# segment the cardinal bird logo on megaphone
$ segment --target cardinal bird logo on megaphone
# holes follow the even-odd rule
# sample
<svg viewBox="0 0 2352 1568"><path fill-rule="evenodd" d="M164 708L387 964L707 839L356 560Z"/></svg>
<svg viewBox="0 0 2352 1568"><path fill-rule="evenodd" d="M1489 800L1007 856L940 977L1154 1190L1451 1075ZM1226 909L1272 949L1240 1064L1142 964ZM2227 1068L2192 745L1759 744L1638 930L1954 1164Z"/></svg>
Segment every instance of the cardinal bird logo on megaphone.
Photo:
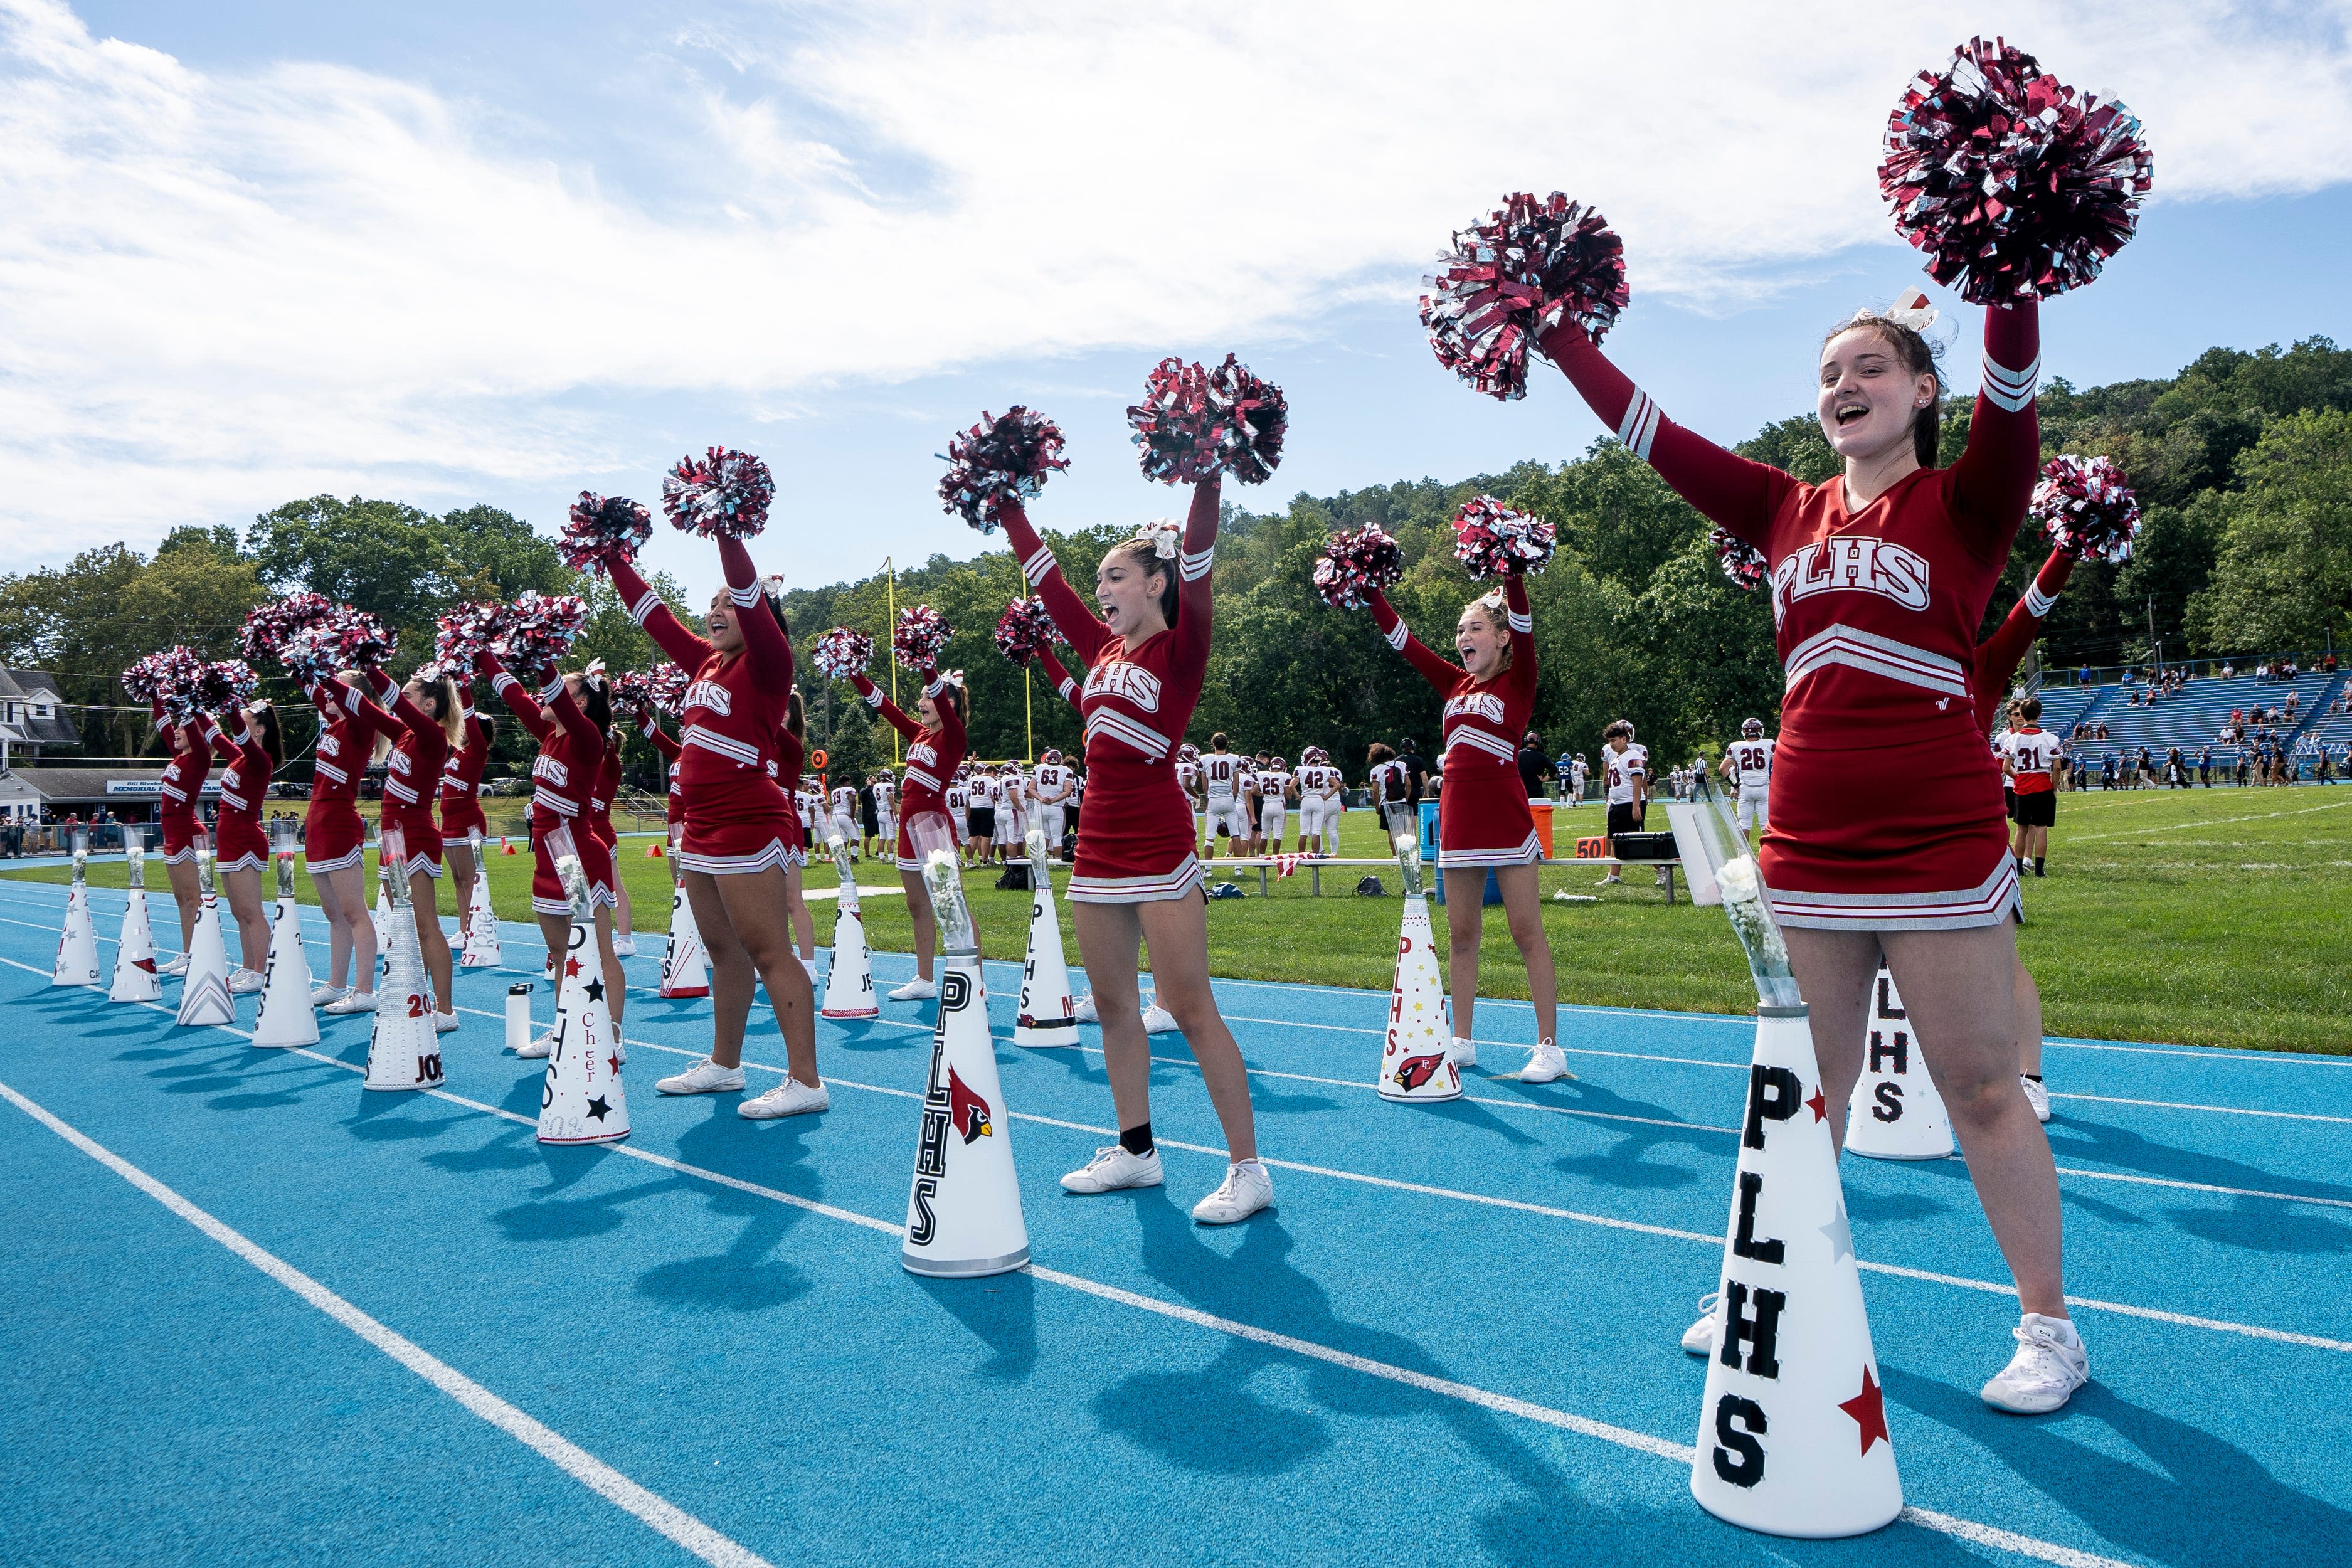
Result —
<svg viewBox="0 0 2352 1568"><path fill-rule="evenodd" d="M1409 1091L1418 1089L1432 1081L1446 1059L1444 1052L1407 1058L1402 1061L1391 1079L1400 1088Z"/></svg>
<svg viewBox="0 0 2352 1568"><path fill-rule="evenodd" d="M968 1087L950 1066L949 1083L951 1121L968 1145L981 1137L992 1135L992 1113L986 1100Z"/></svg>

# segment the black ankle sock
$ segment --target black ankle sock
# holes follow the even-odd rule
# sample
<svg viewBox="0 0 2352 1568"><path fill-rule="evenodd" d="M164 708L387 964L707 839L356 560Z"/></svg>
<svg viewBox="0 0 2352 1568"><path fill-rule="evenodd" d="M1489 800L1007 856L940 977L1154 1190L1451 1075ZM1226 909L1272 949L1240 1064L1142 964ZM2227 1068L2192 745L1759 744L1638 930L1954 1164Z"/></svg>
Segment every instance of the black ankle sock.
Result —
<svg viewBox="0 0 2352 1568"><path fill-rule="evenodd" d="M2037 877L2044 876L2044 857L2036 857L2033 860L2033 874Z"/></svg>
<svg viewBox="0 0 2352 1568"><path fill-rule="evenodd" d="M1150 1153L1154 1147L1150 1125L1148 1121L1132 1128L1122 1130L1119 1135L1119 1144L1129 1153L1139 1157Z"/></svg>
<svg viewBox="0 0 2352 1568"><path fill-rule="evenodd" d="M2030 1080L2038 1083L2042 1081L2042 1075L2036 1073L2028 1073L2021 1076Z"/></svg>

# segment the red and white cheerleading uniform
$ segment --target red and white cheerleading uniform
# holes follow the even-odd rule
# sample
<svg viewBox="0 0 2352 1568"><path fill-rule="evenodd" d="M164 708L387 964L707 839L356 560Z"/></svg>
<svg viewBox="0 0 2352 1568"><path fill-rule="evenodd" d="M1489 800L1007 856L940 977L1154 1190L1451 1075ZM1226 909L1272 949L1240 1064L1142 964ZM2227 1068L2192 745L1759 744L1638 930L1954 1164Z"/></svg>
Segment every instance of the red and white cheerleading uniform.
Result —
<svg viewBox="0 0 2352 1568"><path fill-rule="evenodd" d="M237 731L227 739L228 762L222 773L216 826L216 868L221 871L267 868L271 851L259 816L275 766L258 731L253 728L241 707L233 713Z"/></svg>
<svg viewBox="0 0 2352 1568"><path fill-rule="evenodd" d="M1168 563L1181 580L1176 623L1131 651L1106 628L1068 584L1019 505L1006 503L999 514L1028 584L1043 597L1062 636L1087 667L1079 701L1085 720L1088 807L1083 812L1067 896L1073 902L1143 902L1192 896L1204 879L1193 838L1191 814L1172 769L1173 755L1200 698L1211 643L1213 561L1221 486L1213 476L1195 485L1178 559Z"/></svg>
<svg viewBox="0 0 2352 1568"><path fill-rule="evenodd" d="M948 786L966 756L967 736L964 721L953 703L941 697L945 683L934 668L922 671L924 695L931 697L941 724L937 730L927 729L895 705L862 671L851 677L860 697L908 741L896 848L896 863L900 871L920 871L923 866L909 832L915 819L930 815L948 818L952 842L961 843L967 837L963 807L951 811L947 799Z"/></svg>
<svg viewBox="0 0 2352 1568"><path fill-rule="evenodd" d="M310 692L321 727L315 747L313 786L304 818L304 865L312 875L362 865L364 852L364 831L355 805L360 780L366 767L369 750L364 729L353 717L360 694L331 677L314 687Z"/></svg>
<svg viewBox="0 0 2352 1568"><path fill-rule="evenodd" d="M382 805L383 827L399 829L404 839L404 878L422 873L436 879L442 874L442 829L434 817L433 803L451 750L446 733L379 666L364 672L379 700L360 700L354 711L364 725L394 742L388 758ZM380 703L391 703L390 713Z"/></svg>
<svg viewBox="0 0 2352 1568"><path fill-rule="evenodd" d="M606 749L605 739L570 696L561 675L551 670L535 701L523 684L487 653L480 661L496 692L541 746L532 768L533 790L529 818L534 859L532 899L535 913L568 918L571 907L548 839L560 829L568 829L589 892L590 907L616 905L614 869L609 847L595 837L583 818Z"/></svg>
<svg viewBox="0 0 2352 1568"><path fill-rule="evenodd" d="M1515 574L1504 579L1511 657L1509 667L1482 681L1412 637L1383 595L1375 590L1370 601L1381 630L1444 699L1439 821L1440 869L1532 865L1542 854L1517 763L1518 742L1532 718L1538 673L1525 582Z"/></svg>
<svg viewBox="0 0 2352 1568"><path fill-rule="evenodd" d="M588 808L584 816L588 832L604 845L608 855L617 860L617 835L611 818L611 812L621 782L622 767L619 748L614 737L608 733L604 753L591 788Z"/></svg>
<svg viewBox="0 0 2352 1568"><path fill-rule="evenodd" d="M2037 308L2030 301L1986 311L1983 373L1966 451L1950 468L1916 470L1865 507L1850 510L1842 477L1817 487L1724 450L1674 424L1569 321L1545 331L1541 344L1605 423L1703 515L1760 551L1768 561L1785 692L1760 870L1780 922L1803 929L1868 931L1957 929L2000 923L2011 909L2015 874L2000 815L2000 777L1976 722L1975 635L2022 518L2041 463L2034 389L2040 368Z"/></svg>
<svg viewBox="0 0 2352 1568"><path fill-rule="evenodd" d="M471 704L470 688L461 684L461 715L466 739L463 745L446 758L439 784L439 809L442 838L445 846L467 846L477 837L487 839L487 823L478 800L479 786L489 755L491 727L477 715Z"/></svg>
<svg viewBox="0 0 2352 1568"><path fill-rule="evenodd" d="M768 764L776 779L792 782L789 790L794 811L786 820L795 835L785 849L784 865L805 868L812 854L826 854L823 835L817 830L822 814L822 797L810 788L812 781L803 775L806 762L806 749L803 740L780 722Z"/></svg>
<svg viewBox="0 0 2352 1568"><path fill-rule="evenodd" d="M202 788L209 774L214 752L208 734L221 733L209 716L198 712L176 728L187 749L174 752L163 772L159 785L159 816L166 864L176 865L191 861L203 829L198 809ZM164 711L160 702L152 705L155 718L161 723Z"/></svg>
<svg viewBox="0 0 2352 1568"><path fill-rule="evenodd" d="M682 751L681 743L662 728L657 718L650 710L641 716L641 730L646 738L666 760L667 784L666 822L675 836L684 820L684 814L679 760Z"/></svg>
<svg viewBox="0 0 2352 1568"><path fill-rule="evenodd" d="M783 866L794 838L791 802L764 765L782 730L793 681L794 660L789 641L765 605L757 570L740 539L722 536L717 544L744 647L740 653L722 657L708 641L685 628L628 562L614 562L612 582L635 620L672 660L693 674L681 716L680 784L688 813L678 859L683 869L709 874L749 874Z"/></svg>

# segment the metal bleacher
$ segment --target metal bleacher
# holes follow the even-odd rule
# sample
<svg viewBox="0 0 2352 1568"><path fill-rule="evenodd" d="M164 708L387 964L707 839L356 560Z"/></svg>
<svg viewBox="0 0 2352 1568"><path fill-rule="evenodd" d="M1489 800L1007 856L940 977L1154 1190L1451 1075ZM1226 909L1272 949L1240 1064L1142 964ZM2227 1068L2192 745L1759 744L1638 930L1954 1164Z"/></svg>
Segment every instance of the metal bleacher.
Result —
<svg viewBox="0 0 2352 1568"><path fill-rule="evenodd" d="M2177 695L2159 698L2152 707L2127 707L2126 698L2133 691L2146 692L2144 685L2087 688L2043 687L2043 726L2064 736L2077 721L2104 722L2111 729L2108 740L2075 742L2069 749L2089 759L2110 750L2126 752L2145 746L2159 760L2175 745L2192 757L2203 746L2213 745L2217 760L2234 761L2238 748L2221 746L2217 740L2234 709L2247 712L2249 732L2260 728L2250 718L2255 707L2284 709L2290 690L2298 698L2294 719L2272 725L2291 746L2305 731L2319 727L2324 740L2332 745L2352 739L2352 715L2328 715L2327 709L2345 685L2344 674L2302 674L2293 680L2262 679L2250 675L2191 679ZM2053 700L2079 691L2088 698L2072 716L2053 719Z"/></svg>

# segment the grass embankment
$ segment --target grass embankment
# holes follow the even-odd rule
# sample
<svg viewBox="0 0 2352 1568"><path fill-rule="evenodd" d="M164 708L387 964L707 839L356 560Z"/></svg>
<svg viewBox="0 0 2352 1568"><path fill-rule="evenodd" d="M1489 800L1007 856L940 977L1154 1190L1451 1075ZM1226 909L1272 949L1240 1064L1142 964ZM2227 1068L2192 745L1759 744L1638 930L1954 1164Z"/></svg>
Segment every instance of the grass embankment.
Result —
<svg viewBox="0 0 2352 1568"><path fill-rule="evenodd" d="M2051 1035L2352 1054L2352 956L2345 938L2352 895L2352 789L2301 788L2079 794L2062 797L2049 878L2030 882L2023 952L2042 988ZM1684 1011L1745 1013L1753 1007L1744 963L1720 910L1666 904L1646 871L1633 870L1624 888L1595 889L1596 868L1566 861L1541 868L1546 916L1565 1002ZM1364 867L1326 869L1322 899L1311 898L1305 870L1258 898L1255 872L1244 874L1249 898L1210 905L1211 966L1217 975L1385 989L1393 962L1399 877L1392 864L1379 872L1391 896L1379 900L1349 896ZM1024 952L1028 896L992 888L993 873L971 872L966 886L986 956L1018 961ZM623 840L621 868L643 932L667 929L670 862L644 858L645 840ZM1525 974L1496 909L1482 942L1482 994L1524 998ZM528 851L488 858L494 905L506 919L528 919ZM879 950L907 950L911 935L902 900L866 900L868 939ZM1344 852L1368 858L1382 848L1370 813L1347 817ZM1560 847L1601 826L1596 805L1561 814ZM91 867L93 884L122 887L126 868L118 860ZM864 886L897 884L888 862L860 866ZM811 868L810 886L829 889L836 879L828 864ZM821 942L831 931L830 904L814 905ZM1066 951L1077 962L1067 904L1061 907ZM1598 902L1552 903L1556 890L1598 897ZM62 868L9 874L62 882ZM457 912L445 883L443 910Z"/></svg>

